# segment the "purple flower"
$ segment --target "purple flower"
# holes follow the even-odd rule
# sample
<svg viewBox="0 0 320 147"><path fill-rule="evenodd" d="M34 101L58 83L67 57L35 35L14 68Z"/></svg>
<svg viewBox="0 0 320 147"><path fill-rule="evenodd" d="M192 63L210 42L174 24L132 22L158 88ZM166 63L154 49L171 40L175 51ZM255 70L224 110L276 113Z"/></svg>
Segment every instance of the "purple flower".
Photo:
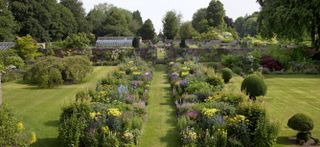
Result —
<svg viewBox="0 0 320 147"><path fill-rule="evenodd" d="M132 89L136 89L139 85L139 81L132 81L131 83Z"/></svg>
<svg viewBox="0 0 320 147"><path fill-rule="evenodd" d="M188 81L186 80L181 80L180 82L180 86L183 87L187 87L188 83Z"/></svg>
<svg viewBox="0 0 320 147"><path fill-rule="evenodd" d="M195 111L189 111L191 112L187 112L186 114L190 119L194 120L199 116L199 112Z"/></svg>
<svg viewBox="0 0 320 147"><path fill-rule="evenodd" d="M171 74L170 79L173 80L177 80L179 76L179 74L175 72Z"/></svg>

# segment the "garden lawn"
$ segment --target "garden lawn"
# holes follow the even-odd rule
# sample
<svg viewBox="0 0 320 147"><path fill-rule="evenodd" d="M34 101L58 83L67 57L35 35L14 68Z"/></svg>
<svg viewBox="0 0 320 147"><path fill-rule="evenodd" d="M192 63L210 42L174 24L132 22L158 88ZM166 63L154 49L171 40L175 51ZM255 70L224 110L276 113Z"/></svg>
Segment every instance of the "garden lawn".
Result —
<svg viewBox="0 0 320 147"><path fill-rule="evenodd" d="M287 127L287 123L288 119L296 113L304 113L310 116L314 121L315 126L312 132L314 137L320 138L320 85L319 87L320 79L320 75L266 75L265 80L268 86L268 91L266 96L261 99L265 102L268 114L271 118L271 120L280 122L281 129L276 146L293 146L289 144L288 137L296 136L296 131L293 130ZM241 77L236 77L231 80L231 83L227 85L227 89L240 91L242 79Z"/></svg>
<svg viewBox="0 0 320 147"><path fill-rule="evenodd" d="M74 101L74 97L77 92L83 90L90 88L95 88L96 82L100 79L104 77L108 72L116 68L114 67L95 67L93 72L86 78L84 83L72 85L65 85L52 89L40 89L34 86L24 84L20 84L15 82L4 83L3 87L4 93L4 98L5 102L13 109L18 119L24 123L26 129L31 132L32 131L36 133L38 138L38 142L32 146L47 147L55 147L59 146L57 138L58 134L58 123L62 108L67 105Z"/></svg>
<svg viewBox="0 0 320 147"><path fill-rule="evenodd" d="M179 145L178 134L176 126L177 125L177 121L175 113L174 103L172 97L171 98L170 86L167 81L167 77L165 73L165 67L162 65L158 65L155 70L153 80L151 84L150 97L148 101L147 112L147 119L143 129L142 135L140 139L140 147L178 147Z"/></svg>

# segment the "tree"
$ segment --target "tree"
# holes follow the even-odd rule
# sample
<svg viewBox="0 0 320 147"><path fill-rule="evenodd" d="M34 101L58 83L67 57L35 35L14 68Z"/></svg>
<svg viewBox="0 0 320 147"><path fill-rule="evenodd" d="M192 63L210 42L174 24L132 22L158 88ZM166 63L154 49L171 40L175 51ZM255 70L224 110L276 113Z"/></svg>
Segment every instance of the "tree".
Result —
<svg viewBox="0 0 320 147"><path fill-rule="evenodd" d="M56 7L50 12L52 12L51 17L52 20L50 22L49 33L51 40L55 41L64 39L68 36L72 34L77 32L78 28L76 27L78 26L76 21L71 11L67 8L60 4L56 4Z"/></svg>
<svg viewBox="0 0 320 147"><path fill-rule="evenodd" d="M14 48L19 56L26 61L30 60L34 60L37 55L38 46L37 45L35 41L32 37L33 36L28 35L27 36L19 37L17 37L16 42L16 46L15 44Z"/></svg>
<svg viewBox="0 0 320 147"><path fill-rule="evenodd" d="M182 23L182 25L180 27L180 34L181 40L191 39L196 35L196 31L193 27L191 22L184 22L186 23Z"/></svg>
<svg viewBox="0 0 320 147"><path fill-rule="evenodd" d="M104 4L99 4L94 7L88 14L86 18L87 18L90 28L91 26L90 30L93 31L91 32L97 36L101 36L104 34L101 31L102 26L103 28L102 24L106 19L107 18L107 14L114 6L110 4L106 3L102 3Z"/></svg>
<svg viewBox="0 0 320 147"><path fill-rule="evenodd" d="M18 31L18 26L10 10L8 10L7 0L0 0L0 41L10 41L14 40L16 31Z"/></svg>
<svg viewBox="0 0 320 147"><path fill-rule="evenodd" d="M233 28L234 26L234 24L233 19L227 16L224 16L224 22L226 23L227 27Z"/></svg>
<svg viewBox="0 0 320 147"><path fill-rule="evenodd" d="M85 18L85 14L86 16L85 9L81 6L83 5L81 1L79 0L61 0L60 3L67 8L72 12L74 17L75 17L76 23L77 21L78 32L89 32L89 28L90 28L88 23L86 19Z"/></svg>
<svg viewBox="0 0 320 147"><path fill-rule="evenodd" d="M128 17L124 11L118 8L112 8L108 14L106 19L105 20L102 24L103 26L101 32L104 37L104 35L111 36L124 36L131 35L128 24Z"/></svg>
<svg viewBox="0 0 320 147"><path fill-rule="evenodd" d="M239 33L240 37L244 37L248 35L253 36L257 35L258 24L257 21L259 13L257 12L256 12L251 15L243 17L241 17L237 18L234 25L237 32Z"/></svg>
<svg viewBox="0 0 320 147"><path fill-rule="evenodd" d="M206 17L208 21L208 24L213 27L222 27L220 26L224 25L224 20L225 12L223 4L218 0L212 0L209 5L206 11L207 11L207 13Z"/></svg>
<svg viewBox="0 0 320 147"><path fill-rule="evenodd" d="M131 32L135 34L138 33L139 30L142 26L143 25L142 18L139 11L134 11L132 14L132 19L129 24L129 29L130 27Z"/></svg>
<svg viewBox="0 0 320 147"><path fill-rule="evenodd" d="M207 13L207 9L206 8L202 8L202 9L197 10L197 12L193 14L192 24L195 29L200 33L203 33L207 31L209 27L208 20L206 18Z"/></svg>
<svg viewBox="0 0 320 147"><path fill-rule="evenodd" d="M138 34L142 37L143 40L154 40L156 34L155 31L152 21L149 19L147 19L139 30Z"/></svg>
<svg viewBox="0 0 320 147"><path fill-rule="evenodd" d="M257 96L261 96L265 95L267 91L267 87L263 79L257 75L253 74L245 78L243 82L242 83L241 87L241 91L244 91L248 96L249 94L250 99L254 100L255 101Z"/></svg>
<svg viewBox="0 0 320 147"><path fill-rule="evenodd" d="M32 35L36 40L41 41L49 41L50 39L49 33L47 29L49 28L50 22L51 21L50 17L50 13L49 9L53 9L52 8L56 2L55 0L50 0L46 1L42 0L32 0L28 1L14 0L10 0L9 3L9 8L15 18L15 20L19 23L20 29L18 33L19 36L24 36L28 34Z"/></svg>
<svg viewBox="0 0 320 147"><path fill-rule="evenodd" d="M320 49L320 10L319 12L320 4L320 0L300 1L294 1L272 0L258 0L262 5L261 11L258 18L259 30L264 37L270 38L275 35L279 38L292 40L297 41L301 41L306 39L304 38L310 38L312 42L313 47Z"/></svg>
<svg viewBox="0 0 320 147"><path fill-rule="evenodd" d="M164 35L166 38L167 39L174 39L176 36L179 30L180 20L180 16L178 16L176 12L172 11L168 11L165 16L163 20L162 19L163 25L163 31Z"/></svg>
<svg viewBox="0 0 320 147"><path fill-rule="evenodd" d="M232 71L230 68L224 68L222 71L222 78L223 78L225 83L228 83L232 77L233 72Z"/></svg>

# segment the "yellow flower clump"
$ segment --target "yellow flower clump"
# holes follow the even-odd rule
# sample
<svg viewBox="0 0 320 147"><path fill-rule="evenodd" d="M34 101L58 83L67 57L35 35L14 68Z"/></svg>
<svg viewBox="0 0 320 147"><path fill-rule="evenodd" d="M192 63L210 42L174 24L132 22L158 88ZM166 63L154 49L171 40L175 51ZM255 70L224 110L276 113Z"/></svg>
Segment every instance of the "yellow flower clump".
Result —
<svg viewBox="0 0 320 147"><path fill-rule="evenodd" d="M32 132L31 137L30 145L31 144L33 144L37 142L37 137L35 132Z"/></svg>
<svg viewBox="0 0 320 147"><path fill-rule="evenodd" d="M231 123L237 123L241 122L248 121L244 115L237 115L233 117L224 116L226 117L223 118Z"/></svg>
<svg viewBox="0 0 320 147"><path fill-rule="evenodd" d="M223 136L227 136L227 130L223 129L218 129L218 131L222 133Z"/></svg>
<svg viewBox="0 0 320 147"><path fill-rule="evenodd" d="M133 72L133 75L141 75L141 72Z"/></svg>
<svg viewBox="0 0 320 147"><path fill-rule="evenodd" d="M218 109L213 108L209 109L207 108L203 108L202 110L202 114L206 116L207 117L212 117L216 114L215 113L219 111Z"/></svg>
<svg viewBox="0 0 320 147"><path fill-rule="evenodd" d="M17 123L17 128L19 131L23 131L24 130L24 126L22 122L18 122L20 123Z"/></svg>
<svg viewBox="0 0 320 147"><path fill-rule="evenodd" d="M101 115L101 113L99 112L90 112L89 115L91 119L95 119L97 117Z"/></svg>
<svg viewBox="0 0 320 147"><path fill-rule="evenodd" d="M181 76L184 77L190 74L189 73L188 71L185 71L181 73Z"/></svg>
<svg viewBox="0 0 320 147"><path fill-rule="evenodd" d="M120 109L115 108L111 108L109 109L108 110L108 115L116 117L119 117L122 113L118 110Z"/></svg>
<svg viewBox="0 0 320 147"><path fill-rule="evenodd" d="M106 126L102 128L103 133L105 134L109 134L110 129L108 128L110 127Z"/></svg>

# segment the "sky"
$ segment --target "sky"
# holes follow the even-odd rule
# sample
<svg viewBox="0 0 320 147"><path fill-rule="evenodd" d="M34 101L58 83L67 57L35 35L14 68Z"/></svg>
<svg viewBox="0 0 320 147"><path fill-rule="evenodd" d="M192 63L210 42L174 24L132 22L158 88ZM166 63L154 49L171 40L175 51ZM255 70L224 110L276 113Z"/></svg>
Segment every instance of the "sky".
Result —
<svg viewBox="0 0 320 147"><path fill-rule="evenodd" d="M159 32L162 28L162 20L164 16L167 11L174 10L179 13L183 15L182 21L191 21L193 15L198 9L207 7L211 0L82 0L83 6L86 10L87 13L96 5L100 3L105 3L112 4L115 6L126 9L132 11L139 10L144 21L147 19L151 19L157 32ZM260 7L256 2L256 0L219 0L224 4L225 12L226 10L226 15L230 17L234 20L240 16L244 16L248 14L251 14L256 11L259 11Z"/></svg>

